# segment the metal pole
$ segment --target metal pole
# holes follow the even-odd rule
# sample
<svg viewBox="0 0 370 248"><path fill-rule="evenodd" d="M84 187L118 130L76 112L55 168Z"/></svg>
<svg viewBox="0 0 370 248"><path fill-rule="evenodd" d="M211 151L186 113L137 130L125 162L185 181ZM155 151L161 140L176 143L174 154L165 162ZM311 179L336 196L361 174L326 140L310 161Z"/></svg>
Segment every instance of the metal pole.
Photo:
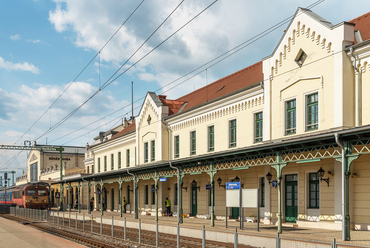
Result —
<svg viewBox="0 0 370 248"><path fill-rule="evenodd" d="M234 248L238 248L238 237L237 228L235 228L234 239Z"/></svg>
<svg viewBox="0 0 370 248"><path fill-rule="evenodd" d="M112 215L112 239L114 236L114 218Z"/></svg>
<svg viewBox="0 0 370 248"><path fill-rule="evenodd" d="M102 216L101 214L100 227L100 235L102 235Z"/></svg>
<svg viewBox="0 0 370 248"><path fill-rule="evenodd" d="M260 211L259 207L260 197L260 192L258 188L257 191L257 231L259 231L260 217Z"/></svg>
<svg viewBox="0 0 370 248"><path fill-rule="evenodd" d="M139 219L139 239L138 243L141 244L141 219Z"/></svg>
<svg viewBox="0 0 370 248"><path fill-rule="evenodd" d="M243 215L242 200L242 189L240 185L239 194L239 213L240 217L239 215L240 221L240 229L243 229Z"/></svg>
<svg viewBox="0 0 370 248"><path fill-rule="evenodd" d="M336 241L336 240L334 237L332 244L332 248L337 248Z"/></svg>
<svg viewBox="0 0 370 248"><path fill-rule="evenodd" d="M179 224L181 223L177 223L177 248L180 248L180 225Z"/></svg>
<svg viewBox="0 0 370 248"><path fill-rule="evenodd" d="M124 239L126 242L126 216L124 219Z"/></svg>
<svg viewBox="0 0 370 248"><path fill-rule="evenodd" d="M280 240L279 233L277 233L276 244L276 248L280 248Z"/></svg>
<svg viewBox="0 0 370 248"><path fill-rule="evenodd" d="M203 225L202 234L202 248L205 248L206 247L205 240L205 225Z"/></svg>
<svg viewBox="0 0 370 248"><path fill-rule="evenodd" d="M158 235L158 222L156 222L156 248L158 248L158 242L159 244Z"/></svg>
<svg viewBox="0 0 370 248"><path fill-rule="evenodd" d="M227 219L228 221L227 211L227 207L225 207L226 211L225 216L225 220L226 228L228 228L228 223Z"/></svg>

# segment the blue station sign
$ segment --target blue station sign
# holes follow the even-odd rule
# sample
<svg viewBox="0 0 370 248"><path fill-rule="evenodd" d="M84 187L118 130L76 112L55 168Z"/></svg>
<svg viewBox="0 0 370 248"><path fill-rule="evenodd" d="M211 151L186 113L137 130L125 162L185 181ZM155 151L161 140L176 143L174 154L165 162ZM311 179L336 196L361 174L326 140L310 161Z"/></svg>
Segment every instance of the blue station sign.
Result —
<svg viewBox="0 0 370 248"><path fill-rule="evenodd" d="M236 189L240 189L240 182L227 182L226 184L226 188L227 190Z"/></svg>
<svg viewBox="0 0 370 248"><path fill-rule="evenodd" d="M211 188L211 184L206 184L206 190L210 190Z"/></svg>
<svg viewBox="0 0 370 248"><path fill-rule="evenodd" d="M164 178L160 178L159 181L162 182L166 182L167 180L167 178L165 176Z"/></svg>

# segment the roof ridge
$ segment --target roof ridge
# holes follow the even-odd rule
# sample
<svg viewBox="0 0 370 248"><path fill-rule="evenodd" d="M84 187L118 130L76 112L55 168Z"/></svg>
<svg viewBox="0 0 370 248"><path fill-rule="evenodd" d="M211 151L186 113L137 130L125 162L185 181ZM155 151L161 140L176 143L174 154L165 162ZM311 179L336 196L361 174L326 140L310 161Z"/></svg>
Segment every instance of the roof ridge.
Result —
<svg viewBox="0 0 370 248"><path fill-rule="evenodd" d="M263 62L261 61L259 61L251 65L233 73L228 75L213 82L209 84L191 92L176 99L176 100L181 101L180 99L190 95L195 94L195 93L212 86L213 85L224 80L234 76L242 72L243 71L251 69L261 63Z"/></svg>

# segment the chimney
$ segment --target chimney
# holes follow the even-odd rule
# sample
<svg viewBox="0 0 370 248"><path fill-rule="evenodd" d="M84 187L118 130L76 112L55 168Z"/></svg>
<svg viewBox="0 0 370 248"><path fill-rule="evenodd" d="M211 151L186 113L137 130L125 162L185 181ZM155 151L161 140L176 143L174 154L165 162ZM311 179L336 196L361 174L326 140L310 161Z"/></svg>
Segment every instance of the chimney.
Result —
<svg viewBox="0 0 370 248"><path fill-rule="evenodd" d="M166 95L158 95L158 98L161 99L166 99Z"/></svg>
<svg viewBox="0 0 370 248"><path fill-rule="evenodd" d="M126 116L123 121L123 128L127 127L128 123L127 118L126 120Z"/></svg>

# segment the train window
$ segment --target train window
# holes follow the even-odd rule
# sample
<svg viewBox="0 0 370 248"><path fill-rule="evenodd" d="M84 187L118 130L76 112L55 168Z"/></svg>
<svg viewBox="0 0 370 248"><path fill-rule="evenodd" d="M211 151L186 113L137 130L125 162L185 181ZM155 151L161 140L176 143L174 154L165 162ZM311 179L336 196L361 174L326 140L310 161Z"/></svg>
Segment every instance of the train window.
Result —
<svg viewBox="0 0 370 248"><path fill-rule="evenodd" d="M27 190L27 196L31 196L35 195L36 191L35 193L35 190Z"/></svg>
<svg viewBox="0 0 370 248"><path fill-rule="evenodd" d="M41 196L46 196L46 190L38 190L38 195Z"/></svg>

